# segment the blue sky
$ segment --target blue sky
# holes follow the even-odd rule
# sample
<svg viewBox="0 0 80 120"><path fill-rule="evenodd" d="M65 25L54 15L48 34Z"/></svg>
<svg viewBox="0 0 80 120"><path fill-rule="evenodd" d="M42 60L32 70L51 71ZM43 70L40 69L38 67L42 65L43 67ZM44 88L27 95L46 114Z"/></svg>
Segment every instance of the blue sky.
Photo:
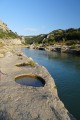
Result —
<svg viewBox="0 0 80 120"><path fill-rule="evenodd" d="M15 32L16 32L20 35L35 35L44 33L48 33L56 29L66 29L74 27L75 28L79 28L80 26L80 0L0 0L0 19L7 24L9 28Z"/></svg>

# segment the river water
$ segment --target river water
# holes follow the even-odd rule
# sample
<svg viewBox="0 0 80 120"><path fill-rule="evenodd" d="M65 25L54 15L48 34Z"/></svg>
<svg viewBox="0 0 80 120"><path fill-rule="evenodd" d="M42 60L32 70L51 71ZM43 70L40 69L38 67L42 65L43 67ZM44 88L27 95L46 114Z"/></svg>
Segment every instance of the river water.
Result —
<svg viewBox="0 0 80 120"><path fill-rule="evenodd" d="M35 61L41 65L45 66L54 79L58 90L58 94L60 98L63 102L65 106L69 111L72 114L78 119L76 120L80 120L80 56L71 55L62 53L62 54L54 52L49 52L37 50L33 50L25 48L22 49L22 50L26 56L27 55L28 57L32 57L34 60Z"/></svg>

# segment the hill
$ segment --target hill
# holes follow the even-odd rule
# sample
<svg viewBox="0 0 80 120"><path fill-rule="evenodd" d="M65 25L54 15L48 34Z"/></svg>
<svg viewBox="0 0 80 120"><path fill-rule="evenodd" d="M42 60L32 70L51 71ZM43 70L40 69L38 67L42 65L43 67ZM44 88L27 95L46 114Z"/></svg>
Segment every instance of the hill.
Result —
<svg viewBox="0 0 80 120"><path fill-rule="evenodd" d="M12 39L16 38L19 38L19 36L15 33L10 30L5 23L0 20L0 38L2 39L6 38L4 39L14 38Z"/></svg>
<svg viewBox="0 0 80 120"><path fill-rule="evenodd" d="M38 43L38 44L42 43L43 44L50 44L48 45L52 44L51 45L56 43L57 45L57 43L61 44L59 43L63 44L61 43L68 45L76 44L80 44L80 28L76 29L74 28L70 28L66 30L64 30L60 29L56 30L53 31L48 34L44 34L36 36L30 37L25 37L25 43L28 44Z"/></svg>
<svg viewBox="0 0 80 120"><path fill-rule="evenodd" d="M8 44L6 45L11 44L21 44L21 37L15 32L14 32L8 28L8 27L5 23L0 20L0 46L4 45L2 44Z"/></svg>

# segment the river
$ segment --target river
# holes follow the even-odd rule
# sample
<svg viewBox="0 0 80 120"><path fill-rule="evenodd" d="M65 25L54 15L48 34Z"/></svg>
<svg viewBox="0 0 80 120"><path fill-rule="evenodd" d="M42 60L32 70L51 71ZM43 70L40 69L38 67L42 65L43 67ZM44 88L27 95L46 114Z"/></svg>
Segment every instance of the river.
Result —
<svg viewBox="0 0 80 120"><path fill-rule="evenodd" d="M69 111L72 114L78 119L76 120L80 120L80 56L71 55L62 53L62 54L54 52L49 52L37 50L33 50L25 48L22 49L22 50L24 54L28 56L28 57L32 57L34 60L35 61L41 65L45 66L54 79L57 87L58 93L58 94L60 98L63 102L65 106Z"/></svg>

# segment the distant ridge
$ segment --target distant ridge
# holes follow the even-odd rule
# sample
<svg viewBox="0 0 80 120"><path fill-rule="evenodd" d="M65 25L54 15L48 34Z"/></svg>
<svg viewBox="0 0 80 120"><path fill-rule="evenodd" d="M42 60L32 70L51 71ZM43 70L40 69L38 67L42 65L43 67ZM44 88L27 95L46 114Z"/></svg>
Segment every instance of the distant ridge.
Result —
<svg viewBox="0 0 80 120"><path fill-rule="evenodd" d="M47 34L43 34L31 37L29 36L28 38L26 35L25 39L25 43L30 44L36 43L41 44L46 44L51 45L49 44L53 45L51 44L56 44L60 43L69 45L80 44L80 28L68 28L70 29L63 30L61 29L55 30Z"/></svg>

